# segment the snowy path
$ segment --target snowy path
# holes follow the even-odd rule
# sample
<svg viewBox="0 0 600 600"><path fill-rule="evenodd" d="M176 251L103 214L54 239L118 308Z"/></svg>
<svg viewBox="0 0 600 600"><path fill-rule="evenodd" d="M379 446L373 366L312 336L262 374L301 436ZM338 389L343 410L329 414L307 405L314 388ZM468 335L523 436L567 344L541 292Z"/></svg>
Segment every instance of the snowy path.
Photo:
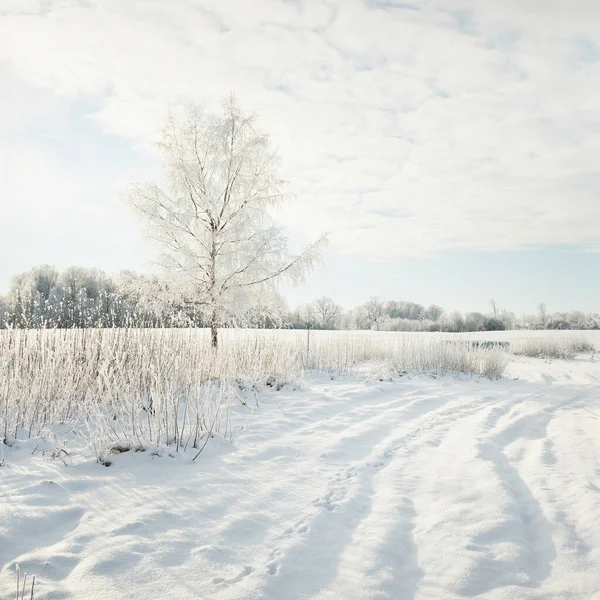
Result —
<svg viewBox="0 0 600 600"><path fill-rule="evenodd" d="M587 359L568 363L525 360L511 367L514 379L496 381L411 379L372 383L350 380L311 379L301 390L268 395L233 448L213 446L197 463L126 453L108 469L88 462L65 467L60 461L17 456L0 470L0 598L12 598L14 563L40 577L39 599L147 599L290 600L294 599L407 600L473 598L566 600L600 598L600 423L584 410L600 407L600 365Z"/></svg>

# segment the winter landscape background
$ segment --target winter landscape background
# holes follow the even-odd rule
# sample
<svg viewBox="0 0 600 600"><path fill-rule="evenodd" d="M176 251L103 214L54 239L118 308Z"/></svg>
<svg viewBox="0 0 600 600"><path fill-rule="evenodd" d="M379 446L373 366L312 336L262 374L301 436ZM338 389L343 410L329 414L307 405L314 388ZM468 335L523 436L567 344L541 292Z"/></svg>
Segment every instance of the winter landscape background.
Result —
<svg viewBox="0 0 600 600"><path fill-rule="evenodd" d="M593 1L371 0L0 0L0 600L208 599L213 600L588 600L600 597L599 343L600 147L598 8Z"/></svg>

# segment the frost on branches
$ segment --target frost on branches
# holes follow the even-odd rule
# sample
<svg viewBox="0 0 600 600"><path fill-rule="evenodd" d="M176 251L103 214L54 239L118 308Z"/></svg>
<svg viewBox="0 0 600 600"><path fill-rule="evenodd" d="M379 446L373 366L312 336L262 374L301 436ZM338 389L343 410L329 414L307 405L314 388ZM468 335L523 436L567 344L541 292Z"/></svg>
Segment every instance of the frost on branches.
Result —
<svg viewBox="0 0 600 600"><path fill-rule="evenodd" d="M190 286L189 300L206 312L210 324L212 344L217 347L218 327L241 305L237 300L247 288L271 285L283 276L297 284L320 259L322 249L327 240L325 235L296 255L288 253L287 238L268 212L287 200L286 183L277 176L280 160L271 148L268 137L256 129L254 116L245 114L239 109L234 97L230 96L223 104L223 113L218 116L209 115L196 108L188 108L181 117L170 116L158 147L162 154L165 182L164 188L152 183L132 185L129 190L129 201L142 219L146 232L163 250L163 262L166 267L185 276Z"/></svg>

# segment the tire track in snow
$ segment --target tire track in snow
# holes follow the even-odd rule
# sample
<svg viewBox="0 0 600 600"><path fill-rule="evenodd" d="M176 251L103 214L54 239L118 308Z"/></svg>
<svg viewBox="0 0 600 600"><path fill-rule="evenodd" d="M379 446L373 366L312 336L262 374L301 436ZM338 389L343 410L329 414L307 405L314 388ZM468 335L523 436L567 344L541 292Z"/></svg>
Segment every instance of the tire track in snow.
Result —
<svg viewBox="0 0 600 600"><path fill-rule="evenodd" d="M418 553L412 535L415 506L410 496L418 484L417 479L405 477L404 466L422 446L435 447L448 431L453 428L456 421L480 412L481 408L471 397L457 401L453 395L433 396L425 395L407 402L390 402L372 417L350 428L348 433L333 442L323 457L335 464L350 456L354 458L353 465L338 473L327 484L325 493L311 502L319 510L305 515L301 522L305 524L300 535L282 546L276 543L267 563L268 578L261 593L261 598L313 598L320 593L327 597L328 586L336 589L334 576L344 562L355 565L345 573L356 572L355 577L364 582L370 577L363 571L370 558L364 554L365 545L358 538L368 535L375 522L380 530L382 556L395 557L391 564L380 563L371 569L371 579L378 580L373 597L367 589L362 589L360 598L413 598L421 575L417 559ZM398 505L373 511L373 502L380 496L387 498L391 493L398 496ZM302 574L316 562L324 576L307 580ZM385 475L389 471L397 483L386 489ZM351 597L338 590L330 597Z"/></svg>
<svg viewBox="0 0 600 600"><path fill-rule="evenodd" d="M424 579L422 599L452 591L460 597L488 596L502 589L537 589L552 575L554 562L557 555L554 540L556 526L547 516L541 502L519 471L519 449L547 439L547 427L556 414L567 407L578 406L583 397L576 394L566 395L549 405L545 400L547 395L536 386L534 394L527 384L517 386L508 397L504 397L468 420L444 441L444 452L458 451L451 462L442 454L431 456L431 476L437 480L421 498L420 505L430 505L435 516L419 520L417 540L428 554L436 547L454 546L461 549L459 555L445 559ZM440 498L446 498L447 511L443 510ZM515 453L512 460L507 455L508 447ZM470 512L460 509L467 504L473 508Z"/></svg>
<svg viewBox="0 0 600 600"><path fill-rule="evenodd" d="M498 430L502 414L491 423L489 440L478 442L477 447L481 459L491 463L498 479L510 500L510 514L502 525L474 538L474 548L511 540L520 547L518 564L505 564L492 560L482 561L480 568L485 572L502 571L497 578L488 577L485 582L481 579L476 586L464 586L463 594L469 596L490 592L498 584L507 585L511 578L514 585L536 587L551 575L557 554L554 542L556 526L547 518L541 503L519 472L518 465L513 464L506 454L507 447L516 442L543 440L546 459L553 462L552 446L548 439L548 426L557 413L567 407L577 407L584 396L580 394L569 396L560 401L555 401L551 407L538 404L535 410L521 413L527 403L539 402L547 393L538 393L523 396L510 411L511 421ZM551 376L551 383L557 380ZM563 524L568 527L563 518Z"/></svg>

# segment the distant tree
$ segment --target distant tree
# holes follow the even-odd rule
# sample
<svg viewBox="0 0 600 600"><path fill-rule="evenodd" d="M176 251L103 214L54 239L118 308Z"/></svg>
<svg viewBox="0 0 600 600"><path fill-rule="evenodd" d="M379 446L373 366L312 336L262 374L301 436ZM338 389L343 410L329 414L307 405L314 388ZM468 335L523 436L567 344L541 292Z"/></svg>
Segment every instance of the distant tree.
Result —
<svg viewBox="0 0 600 600"><path fill-rule="evenodd" d="M447 329L454 332L460 332L465 331L465 321L462 315L459 311L453 311L448 317L448 323L446 326Z"/></svg>
<svg viewBox="0 0 600 600"><path fill-rule="evenodd" d="M508 330L512 330L516 329L517 325L517 318L515 314L504 309L503 309L500 314L499 318L504 325L504 329Z"/></svg>
<svg viewBox="0 0 600 600"><path fill-rule="evenodd" d="M485 331L500 331L506 329L505 323L501 319L493 317L489 317L485 319L483 327Z"/></svg>
<svg viewBox="0 0 600 600"><path fill-rule="evenodd" d="M357 329L357 319L356 310L350 310L341 314L340 321L340 329L345 330L353 330Z"/></svg>
<svg viewBox="0 0 600 600"><path fill-rule="evenodd" d="M596 313L595 313L591 315L590 316L590 329L596 330L600 329L600 314Z"/></svg>
<svg viewBox="0 0 600 600"><path fill-rule="evenodd" d="M321 329L338 329L341 313L341 307L330 298L326 297L321 297L314 301L314 310L316 314L317 320Z"/></svg>
<svg viewBox="0 0 600 600"><path fill-rule="evenodd" d="M183 292L178 280L172 277L145 276L127 272L121 274L118 284L121 299L124 301L125 309L124 317L130 324L146 327L175 326L183 326L199 323L194 320L193 307L185 306L183 300Z"/></svg>
<svg viewBox="0 0 600 600"><path fill-rule="evenodd" d="M540 303L538 306L538 310L539 322L542 329L546 327L547 323L548 317L547 309L545 303Z"/></svg>
<svg viewBox="0 0 600 600"><path fill-rule="evenodd" d="M44 301L48 301L52 291L57 285L59 275L54 267L47 265L42 265L31 270L27 277L31 280L33 286L43 299Z"/></svg>
<svg viewBox="0 0 600 600"><path fill-rule="evenodd" d="M472 332L483 331L485 323L485 316L478 312L470 312L466 314L464 320L464 330Z"/></svg>
<svg viewBox="0 0 600 600"><path fill-rule="evenodd" d="M384 308L384 312L392 319L400 318L402 313L401 307L399 302L394 300L390 300L385 303Z"/></svg>
<svg viewBox="0 0 600 600"><path fill-rule="evenodd" d="M416 303L410 303L409 312L408 318L412 320L421 320L425 318L425 307L420 304Z"/></svg>
<svg viewBox="0 0 600 600"><path fill-rule="evenodd" d="M382 301L378 297L372 296L364 306L365 318L368 328L378 330L384 319L384 307Z"/></svg>
<svg viewBox="0 0 600 600"><path fill-rule="evenodd" d="M265 329L280 329L289 325L289 321L286 315L286 308L283 299L276 294L270 297L259 296L250 301L241 317L236 319L232 324L239 327Z"/></svg>
<svg viewBox="0 0 600 600"><path fill-rule="evenodd" d="M383 312L391 319L399 319L420 320L427 317L425 309L422 305L416 303L404 301L396 301L392 300L387 302L383 306Z"/></svg>
<svg viewBox="0 0 600 600"><path fill-rule="evenodd" d="M490 302L490 303L492 310L493 317L497 319L499 315L499 312L496 301L493 298Z"/></svg>
<svg viewBox="0 0 600 600"><path fill-rule="evenodd" d="M279 159L270 147L268 137L257 130L254 116L243 113L231 95L223 104L221 116L208 116L197 108L189 108L181 119L170 118L158 146L162 154L167 189L163 189L154 183L132 185L129 190L130 202L144 223L147 234L162 246L165 266L185 276L191 284L190 300L204 308L209 318L213 347L218 345L218 328L223 322L227 310L235 310L233 299L240 288L263 285L284 276L297 284L319 259L326 240L324 236L297 255L290 255L282 229L273 222L269 211L286 200L285 182L278 177Z"/></svg>
<svg viewBox="0 0 600 600"><path fill-rule="evenodd" d="M572 311L569 316L569 321L572 329L581 330L586 330L591 319L581 311Z"/></svg>
<svg viewBox="0 0 600 600"><path fill-rule="evenodd" d="M426 313L426 318L432 321L437 322L441 317L444 312L444 309L438 305L432 304L427 308Z"/></svg>
<svg viewBox="0 0 600 600"><path fill-rule="evenodd" d="M317 313L313 304L308 303L301 308L299 321L302 328L307 329L313 329L318 327L318 318Z"/></svg>
<svg viewBox="0 0 600 600"><path fill-rule="evenodd" d="M556 330L567 330L571 329L571 325L569 321L568 315L563 313L557 313L552 315L547 322L546 328Z"/></svg>
<svg viewBox="0 0 600 600"><path fill-rule="evenodd" d="M8 310L12 326L23 327L41 327L46 324L48 305L52 290L56 286L57 276L56 270L51 267L44 265L12 277L11 285L7 295Z"/></svg>

